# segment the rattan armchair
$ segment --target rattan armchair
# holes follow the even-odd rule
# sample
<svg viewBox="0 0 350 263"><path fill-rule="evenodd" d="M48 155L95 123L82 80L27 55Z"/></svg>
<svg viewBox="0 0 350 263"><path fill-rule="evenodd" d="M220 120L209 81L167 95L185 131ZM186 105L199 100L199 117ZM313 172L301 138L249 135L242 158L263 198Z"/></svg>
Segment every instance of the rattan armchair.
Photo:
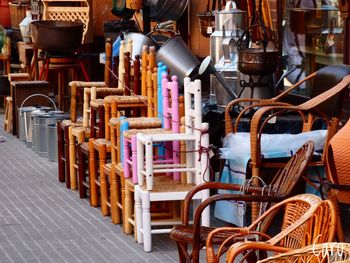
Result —
<svg viewBox="0 0 350 263"><path fill-rule="evenodd" d="M284 252L303 247L307 245L333 241L335 234L336 221L334 204L328 200L314 204L309 203L308 199L316 196L307 194L303 194L291 198L274 205L247 228L233 228L225 227L216 229L209 234L206 244L207 251L207 262L219 262L220 257L227 251L226 262L255 262L261 258L266 258L266 251L273 251ZM283 220L279 233L272 237L270 237L265 233L254 230L259 223L267 216L277 209L283 213ZM213 237L223 231L225 232L232 230L232 235L223 242L220 246L216 255L212 244Z"/></svg>
<svg viewBox="0 0 350 263"><path fill-rule="evenodd" d="M326 156L327 177L328 183L324 185L322 191L328 190L328 198L332 200L337 204L339 202L345 204L350 204L350 166L349 162L350 156L349 148L350 144L350 121L348 121L335 135L330 141L327 149ZM340 217L340 211L337 205L337 215L339 224L337 226L337 234L339 241L344 241L344 236L341 222Z"/></svg>
<svg viewBox="0 0 350 263"><path fill-rule="evenodd" d="M254 194L262 194L262 188L257 187L249 189L251 191L244 195L234 194L221 194L211 197L198 208L195 215L193 226L189 224L189 216L190 202L193 196L198 192L204 189L215 189L240 190L241 185L228 184L209 182L195 187L187 196L184 202L183 212L182 225L176 227L171 231L170 235L177 243L179 254L180 262L199 262L199 251L205 244L208 234L215 228L209 227L200 227L200 218L201 212L205 207L211 203L221 200L249 201L266 202L275 202L285 199L293 191L294 187L301 177L305 172L308 163L311 159L314 149L312 141L306 143L301 147L280 172L276 175L271 183L271 196L263 195L251 195ZM220 236L216 236L212 242L219 244L232 234L230 233L221 232ZM270 227L272 216L261 225L261 231L266 232ZM192 254L187 250L188 244L192 244Z"/></svg>
<svg viewBox="0 0 350 263"><path fill-rule="evenodd" d="M342 243L328 242L330 243L315 244L305 247L280 254L258 261L258 263L267 263L271 262L276 263L285 263L308 262L322 263L343 262L350 262L350 243Z"/></svg>
<svg viewBox="0 0 350 263"><path fill-rule="evenodd" d="M301 133L313 130L316 121L321 120L325 126L326 136L323 152L325 151L329 141L337 131L341 115L344 99L347 93L350 82L350 67L343 65L333 65L320 69L316 74L314 80L314 85L318 87L318 91L324 91L316 96L312 96L312 98L304 103L296 106L286 106L280 105L263 107L256 111L251 120L250 129L250 150L251 158L252 176L260 176L260 171L262 168L283 167L285 162L274 159L264 159L262 154L261 141L266 125L274 118L289 113L295 113L299 115L302 122L302 128ZM322 166L325 162L325 156L321 154L321 157L310 162L309 166ZM252 211L253 219L256 218L258 208L253 206ZM314 184L303 177L312 185Z"/></svg>

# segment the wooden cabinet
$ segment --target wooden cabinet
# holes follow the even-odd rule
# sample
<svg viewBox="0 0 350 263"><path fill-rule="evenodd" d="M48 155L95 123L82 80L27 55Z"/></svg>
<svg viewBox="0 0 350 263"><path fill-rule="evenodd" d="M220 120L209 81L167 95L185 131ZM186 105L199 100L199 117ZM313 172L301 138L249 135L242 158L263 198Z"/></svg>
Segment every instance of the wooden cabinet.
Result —
<svg viewBox="0 0 350 263"><path fill-rule="evenodd" d="M112 0L93 0L93 21L94 35L97 36L103 36L104 34L104 29L103 27L104 21L109 20L118 20L119 18L111 13L112 7Z"/></svg>

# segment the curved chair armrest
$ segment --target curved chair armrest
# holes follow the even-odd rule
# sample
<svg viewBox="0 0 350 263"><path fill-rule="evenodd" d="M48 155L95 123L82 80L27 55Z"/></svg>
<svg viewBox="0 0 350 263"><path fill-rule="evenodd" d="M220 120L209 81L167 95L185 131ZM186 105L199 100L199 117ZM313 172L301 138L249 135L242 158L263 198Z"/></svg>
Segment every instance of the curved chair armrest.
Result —
<svg viewBox="0 0 350 263"><path fill-rule="evenodd" d="M232 245L231 246L227 252L226 261L227 262L232 263L230 262L235 262L235 258L240 254L245 251L250 250L258 250L275 252L282 253L288 252L292 250L291 248L276 246L269 244L265 242L251 242L247 241L249 242L238 242Z"/></svg>
<svg viewBox="0 0 350 263"><path fill-rule="evenodd" d="M253 235L255 236L259 236L259 241L263 241L267 240L271 238L268 234L256 231L252 231L251 229L247 228L222 227L220 227L210 232L207 238L206 243L206 253L208 261L209 262L217 262L221 255L225 253L230 245L230 244L239 242L243 242L245 238L248 238ZM222 242L219 248L217 253L215 254L212 242L213 237L221 233L231 233L231 234L227 239Z"/></svg>
<svg viewBox="0 0 350 263"><path fill-rule="evenodd" d="M315 77L317 73L313 73L308 76L295 84L291 87L286 90L275 97L270 99L259 99L241 98L233 100L227 104L225 111L225 123L226 125L225 129L225 135L230 134L228 133L237 131L237 124L242 116L243 115L240 115L236 122L235 129L233 128L232 121L230 116L230 112L231 108L237 104L244 102L247 103L255 103L251 106L256 107L258 107L270 105L274 105L278 104L277 105L288 105L287 103L283 103L283 102L278 103L278 101L285 96L298 87L303 83L308 80ZM253 107L248 107L251 108Z"/></svg>
<svg viewBox="0 0 350 263"><path fill-rule="evenodd" d="M217 201L228 200L242 201L251 202L278 202L284 200L287 196L271 196L251 195L229 194L217 194L210 197L201 203L198 207L195 213L193 223L193 253L199 253L200 233L200 223L201 215L204 209L209 205ZM198 255L194 255L194 259L198 257ZM239 228L241 232L243 228ZM237 228L232 228L235 229Z"/></svg>
<svg viewBox="0 0 350 263"><path fill-rule="evenodd" d="M189 216L190 204L194 195L199 192L203 190L212 189L218 189L227 190L240 191L241 187L241 185L235 184L229 184L217 182L207 182L198 185L192 188L187 194L184 201L183 208L183 213L182 224L184 225L188 225L189 221ZM261 194L263 189L260 187L250 187L248 191L248 193L256 193ZM243 196L238 194L239 195L234 195L233 199L236 196ZM268 192L268 189L264 191Z"/></svg>
<svg viewBox="0 0 350 263"><path fill-rule="evenodd" d="M229 102L225 108L225 133L226 135L230 133L230 132L234 132L232 121L230 114L231 108L240 103L254 103L254 105L260 103L258 104L263 104L268 105L272 104L275 102L274 99L262 99L238 98L240 99L235 99Z"/></svg>

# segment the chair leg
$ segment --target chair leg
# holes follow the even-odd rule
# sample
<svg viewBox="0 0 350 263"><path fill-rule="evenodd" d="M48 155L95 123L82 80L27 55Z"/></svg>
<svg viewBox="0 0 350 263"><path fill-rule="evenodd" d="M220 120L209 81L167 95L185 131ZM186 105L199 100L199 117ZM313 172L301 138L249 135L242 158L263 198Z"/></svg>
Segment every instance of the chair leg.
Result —
<svg viewBox="0 0 350 263"><path fill-rule="evenodd" d="M114 168L113 167L111 168L110 177L110 204L112 224L119 224L121 223L121 219L118 204L118 200L119 190L118 177L116 173ZM114 165L113 162L111 166L115 166Z"/></svg>
<svg viewBox="0 0 350 263"><path fill-rule="evenodd" d="M139 244L143 243L143 235L141 230L142 226L142 214L141 201L141 197L139 192L136 188L134 193L135 203L135 221L137 236L137 241Z"/></svg>
<svg viewBox="0 0 350 263"><path fill-rule="evenodd" d="M104 216L105 216L109 215L109 211L107 203L108 189L108 184L107 180L106 175L104 172L104 166L106 163L106 145L101 145L98 150L99 154L99 167L100 185L101 211Z"/></svg>
<svg viewBox="0 0 350 263"><path fill-rule="evenodd" d="M65 180L65 170L64 164L65 166L64 159L64 137L62 128L61 124L62 125L60 121L58 122L57 123L57 137L58 161L58 178L59 182L64 182Z"/></svg>
<svg viewBox="0 0 350 263"><path fill-rule="evenodd" d="M86 198L87 192L87 190L84 184L85 180L85 164L84 155L81 149L81 145L80 143L77 147L78 160L79 166L78 164L78 169L79 181L78 179L79 187L79 194L80 198Z"/></svg>
<svg viewBox="0 0 350 263"><path fill-rule="evenodd" d="M188 243L181 242L177 242L178 253L179 257L179 262L182 263L187 263L191 262L190 256L188 255L187 244Z"/></svg>
<svg viewBox="0 0 350 263"><path fill-rule="evenodd" d="M70 188L71 184L70 177L70 164L69 141L69 126L65 126L64 130L64 134L65 150L65 173L66 187L69 188Z"/></svg>
<svg viewBox="0 0 350 263"><path fill-rule="evenodd" d="M150 204L150 198L149 193L143 193L141 202L142 208L142 223L143 239L144 251L147 252L151 252L152 248L151 226Z"/></svg>
<svg viewBox="0 0 350 263"><path fill-rule="evenodd" d="M129 221L130 218L132 218L133 208L133 193L130 188L130 187L132 187L127 184L125 184L125 196L124 207L123 205L124 211L123 226L125 234L131 234L133 230L133 228L130 222ZM135 227L135 231L136 233L136 229Z"/></svg>
<svg viewBox="0 0 350 263"><path fill-rule="evenodd" d="M70 165L69 163L70 170L70 174L71 190L76 190L77 188L77 184L75 168L76 164L76 149L75 138L72 133L72 127L69 127L69 159Z"/></svg>
<svg viewBox="0 0 350 263"><path fill-rule="evenodd" d="M95 140L91 138L90 140L89 138L89 172L90 192L90 205L96 207L98 206L99 202L98 187L96 183L96 166L95 151L93 145L93 140Z"/></svg>

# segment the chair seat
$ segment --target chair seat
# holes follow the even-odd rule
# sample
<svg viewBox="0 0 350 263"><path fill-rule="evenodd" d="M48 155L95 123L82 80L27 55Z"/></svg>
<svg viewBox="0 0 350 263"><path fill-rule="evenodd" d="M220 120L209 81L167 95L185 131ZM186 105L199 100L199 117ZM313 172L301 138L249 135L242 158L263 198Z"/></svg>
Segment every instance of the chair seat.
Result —
<svg viewBox="0 0 350 263"><path fill-rule="evenodd" d="M78 136L82 133L84 133L86 138L87 137L91 136L90 135L91 129L92 128L88 127L74 126L76 127L72 127L72 134L77 137Z"/></svg>
<svg viewBox="0 0 350 263"><path fill-rule="evenodd" d="M104 99L95 99L90 101L90 106L96 108L103 106L104 106Z"/></svg>
<svg viewBox="0 0 350 263"><path fill-rule="evenodd" d="M110 147L111 146L111 142L108 140L103 138L100 138L96 139L92 142L96 145L105 145Z"/></svg>
<svg viewBox="0 0 350 263"><path fill-rule="evenodd" d="M192 243L193 237L193 226L175 226L170 233L170 237L176 241L191 243ZM203 227L203 225L200 229L200 242L205 242L210 232L216 228L212 227ZM215 244L219 244L224 240L233 234L231 233L233 232L224 232L222 233L217 234L219 235L214 236L213 241Z"/></svg>
<svg viewBox="0 0 350 263"><path fill-rule="evenodd" d="M76 127L84 125L82 124L84 123L80 121L74 122L73 122L69 119L65 119L67 120L63 120L61 124L61 126L71 126Z"/></svg>
<svg viewBox="0 0 350 263"><path fill-rule="evenodd" d="M95 149L99 149L97 148L103 145L107 146L106 147L107 152L110 152L111 148L111 143L110 141L103 138L97 138L99 139L95 139L93 142L93 145Z"/></svg>
<svg viewBox="0 0 350 263"><path fill-rule="evenodd" d="M108 103L113 103L111 102L115 101L119 104L123 104L140 103L147 102L147 97L145 96L126 96L112 95L110 96L106 96L104 99L104 101Z"/></svg>
<svg viewBox="0 0 350 263"><path fill-rule="evenodd" d="M151 193L162 192L169 192L167 193L174 192L187 192L192 189L195 185L196 184L188 184L182 183L179 181L174 181L172 176L168 176L164 175L165 176L154 176L154 182L152 191L150 191ZM142 185L141 184L140 189L144 191L147 191L146 185Z"/></svg>
<svg viewBox="0 0 350 263"><path fill-rule="evenodd" d="M149 134L168 134L172 133L172 131L167 129L158 128L152 129L153 128L143 129L135 129L135 128L130 130L124 131L123 136L128 139L132 139L130 138L138 133Z"/></svg>
<svg viewBox="0 0 350 263"><path fill-rule="evenodd" d="M129 125L129 129L141 129L156 128L160 128L162 127L162 123L160 119L155 117L131 117L126 119Z"/></svg>

